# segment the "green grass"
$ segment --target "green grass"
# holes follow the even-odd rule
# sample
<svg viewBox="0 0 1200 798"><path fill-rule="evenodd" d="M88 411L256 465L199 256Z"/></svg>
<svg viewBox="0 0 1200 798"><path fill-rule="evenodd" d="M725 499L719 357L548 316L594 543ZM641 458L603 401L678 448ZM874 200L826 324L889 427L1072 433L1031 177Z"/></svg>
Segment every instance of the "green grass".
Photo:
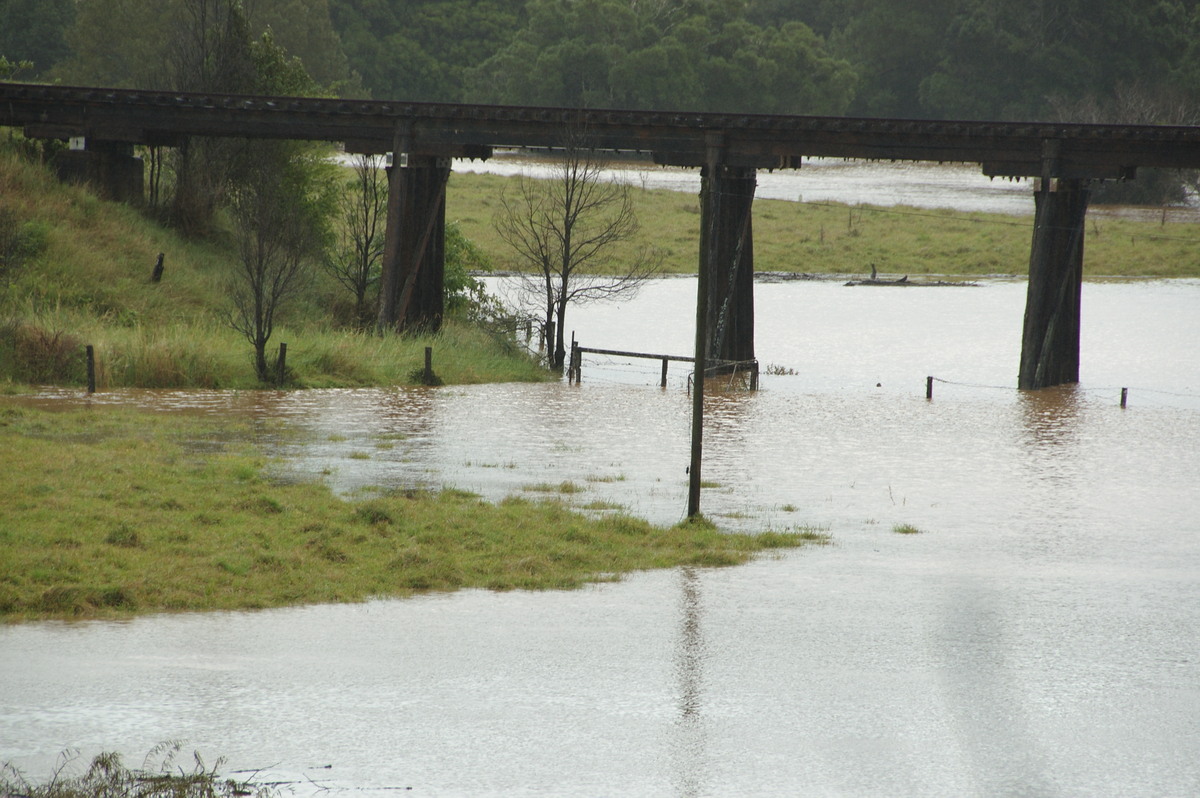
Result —
<svg viewBox="0 0 1200 798"><path fill-rule="evenodd" d="M759 199L754 202L755 270L823 274L867 274L873 262L881 275L1027 275L1033 217L896 207L850 206L833 203L808 203ZM1137 276L1200 277L1200 224L1173 220L1169 211L1165 221L1135 221L1104 215L1095 207L1088 218L1084 270L1086 276ZM634 189L634 199L642 230L635 244L657 246L665 253L665 272L696 273L698 259L699 197L674 191ZM503 193L514 189L516 178L456 173L451 178L447 198L448 218L457 219L463 233L482 247L501 268L519 267L491 227ZM629 249L623 249L614 260L615 268L627 261Z"/></svg>
<svg viewBox="0 0 1200 798"><path fill-rule="evenodd" d="M902 524L898 523L893 526L893 532L897 534L907 535L922 534L924 531L910 524Z"/></svg>
<svg viewBox="0 0 1200 798"><path fill-rule="evenodd" d="M260 388L251 363L252 347L223 321L229 305L226 284L235 253L231 241L218 234L204 240L185 239L126 205L102 201L85 189L59 183L42 166L26 161L0 140L0 221L7 219L27 243L20 265L0 264L0 377L19 382L83 385L86 379L84 347L95 346L98 388ZM420 383L425 347L433 348L433 372L444 383L548 380L549 375L514 344L451 317L437 335L379 336L349 332L332 324L347 297L329 276L317 270L307 291L284 312L267 348L273 359L280 343L288 343L289 387L331 387ZM158 252L166 254L163 281L152 284L150 277Z"/></svg>
<svg viewBox="0 0 1200 798"><path fill-rule="evenodd" d="M0 508L0 617L12 621L52 618L116 618L144 612L244 609L315 603L363 601L370 598L473 587L491 589L565 589L643 569L693 565L734 565L765 549L801 545L806 539L797 533L724 534L702 520L664 529L619 513L592 520L559 504L514 498L493 505L463 491L398 491L350 501L335 495L325 484L272 480L269 461L247 443L253 431L226 420L180 413L152 413L109 407L54 412L23 406L19 397L0 400ZM551 487L555 493L573 493L578 485L563 483ZM196 443L226 441L224 451Z"/></svg>

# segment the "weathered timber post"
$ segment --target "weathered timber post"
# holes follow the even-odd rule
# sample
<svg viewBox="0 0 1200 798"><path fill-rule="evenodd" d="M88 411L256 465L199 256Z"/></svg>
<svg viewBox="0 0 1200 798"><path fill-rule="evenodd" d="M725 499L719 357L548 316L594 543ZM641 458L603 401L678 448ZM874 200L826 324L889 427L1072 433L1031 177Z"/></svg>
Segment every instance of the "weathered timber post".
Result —
<svg viewBox="0 0 1200 798"><path fill-rule="evenodd" d="M393 165L388 168L389 192L384 252L381 272L378 326L380 330L401 330L419 327L433 331L439 330L444 312L444 262L445 190L450 171L448 159L408 154L406 164L400 164L407 141L407 132L397 132Z"/></svg>
<svg viewBox="0 0 1200 798"><path fill-rule="evenodd" d="M281 386L285 383L287 370L286 364L287 352L287 344L282 341L279 345L279 351L278 355L276 381L277 385Z"/></svg>
<svg viewBox="0 0 1200 798"><path fill-rule="evenodd" d="M95 351L93 345L88 344L85 349L86 355L86 370L87 392L91 394L96 392L95 361Z"/></svg>
<svg viewBox="0 0 1200 798"><path fill-rule="evenodd" d="M691 518L699 514L702 466L704 381L706 370L707 353L710 347L708 324L712 301L710 284L712 275L716 268L719 237L717 226L722 204L721 193L714 184L713 176L723 167L724 134L714 132L706 134L706 166L702 169L701 190L701 218L694 357L692 423L687 516Z"/></svg>
<svg viewBox="0 0 1200 798"><path fill-rule="evenodd" d="M710 270L707 309L707 357L721 361L749 361L754 359L754 323L752 205L756 186L756 169L747 167L734 167L711 162L702 169L701 230L710 232L701 236L700 268Z"/></svg>
<svg viewBox="0 0 1200 798"><path fill-rule="evenodd" d="M432 367L432 347L426 346L424 352L424 363L423 380L426 385L432 384L433 378L434 377Z"/></svg>
<svg viewBox="0 0 1200 798"><path fill-rule="evenodd" d="M1034 389L1078 381L1084 227L1089 194L1085 180L1044 179L1035 194L1035 223L1031 252L1018 387L1023 390Z"/></svg>
<svg viewBox="0 0 1200 798"><path fill-rule="evenodd" d="M165 253L159 253L154 267L152 273L151 282L156 283L160 283L164 270L164 263Z"/></svg>
<svg viewBox="0 0 1200 798"><path fill-rule="evenodd" d="M669 359L663 358L662 362L660 387L666 388L667 384L668 365Z"/></svg>

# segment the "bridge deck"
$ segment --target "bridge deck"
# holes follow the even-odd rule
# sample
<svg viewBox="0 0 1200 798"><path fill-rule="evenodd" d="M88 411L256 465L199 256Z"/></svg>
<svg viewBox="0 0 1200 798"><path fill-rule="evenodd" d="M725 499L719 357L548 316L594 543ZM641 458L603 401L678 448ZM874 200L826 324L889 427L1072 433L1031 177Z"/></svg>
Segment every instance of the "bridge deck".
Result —
<svg viewBox="0 0 1200 798"><path fill-rule="evenodd" d="M350 151L376 153L398 151L444 157L487 157L495 147L551 147L558 144L566 127L584 127L599 149L653 153L660 164L703 166L713 148L720 149L725 164L761 168L794 168L803 156L980 163L988 175L1075 178L1130 178L1138 167L1200 168L1200 128L1189 126L1144 126L914 120L528 107L204 94L0 83L0 126L22 127L31 137L62 138L81 136L101 141L174 145L191 135L341 141Z"/></svg>

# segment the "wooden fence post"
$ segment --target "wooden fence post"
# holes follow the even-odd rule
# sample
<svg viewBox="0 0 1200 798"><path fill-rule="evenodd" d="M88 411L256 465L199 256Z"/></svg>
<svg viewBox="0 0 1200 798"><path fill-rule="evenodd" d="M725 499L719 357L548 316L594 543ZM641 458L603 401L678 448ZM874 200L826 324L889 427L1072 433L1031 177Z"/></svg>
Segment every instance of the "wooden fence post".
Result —
<svg viewBox="0 0 1200 798"><path fill-rule="evenodd" d="M95 353L93 345L89 344L86 347L86 363L87 385L87 390L89 394L95 393L96 389L95 366Z"/></svg>
<svg viewBox="0 0 1200 798"><path fill-rule="evenodd" d="M668 364L668 359L664 358L662 361L661 374L661 378L660 387L666 388L667 384Z"/></svg>
<svg viewBox="0 0 1200 798"><path fill-rule="evenodd" d="M926 389L926 398L931 400L933 397L933 384L934 378L931 376L927 376Z"/></svg>
<svg viewBox="0 0 1200 798"><path fill-rule="evenodd" d="M278 386L284 385L286 374L286 366L287 344L281 341L279 348L279 354L277 364L277 373L276 377Z"/></svg>
<svg viewBox="0 0 1200 798"><path fill-rule="evenodd" d="M1127 406L1128 387L1123 387L1121 390L1120 408L1126 408Z"/></svg>
<svg viewBox="0 0 1200 798"><path fill-rule="evenodd" d="M423 380L425 384L432 384L433 377L432 364L432 347L426 346L424 352L424 367Z"/></svg>

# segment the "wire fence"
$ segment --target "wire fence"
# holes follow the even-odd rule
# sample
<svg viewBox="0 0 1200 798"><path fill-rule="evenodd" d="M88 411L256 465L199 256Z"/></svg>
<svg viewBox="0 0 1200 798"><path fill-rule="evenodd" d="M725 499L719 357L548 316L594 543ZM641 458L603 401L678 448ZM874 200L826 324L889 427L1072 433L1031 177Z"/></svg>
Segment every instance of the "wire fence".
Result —
<svg viewBox="0 0 1200 798"><path fill-rule="evenodd" d="M648 357L622 357L582 348L583 353L596 354L595 358L589 358L586 381L591 384L610 385L658 385L666 388L661 367ZM1090 385L1072 384L1072 391L1078 395L1113 397L1113 401L1125 406L1130 398L1146 395L1187 400L1200 404L1200 391L1168 390L1136 385ZM1005 385L954 379L935 376L926 376L926 397L932 400L934 384L979 391L1018 393L1019 389L1014 385ZM693 366L689 362L680 364L669 373L669 384L690 389L693 377ZM771 365L761 371L768 380L773 377L802 377L802 370ZM731 387L739 387L738 377L748 377L748 370L736 371L721 376L728 378ZM672 358L685 361L691 358Z"/></svg>

